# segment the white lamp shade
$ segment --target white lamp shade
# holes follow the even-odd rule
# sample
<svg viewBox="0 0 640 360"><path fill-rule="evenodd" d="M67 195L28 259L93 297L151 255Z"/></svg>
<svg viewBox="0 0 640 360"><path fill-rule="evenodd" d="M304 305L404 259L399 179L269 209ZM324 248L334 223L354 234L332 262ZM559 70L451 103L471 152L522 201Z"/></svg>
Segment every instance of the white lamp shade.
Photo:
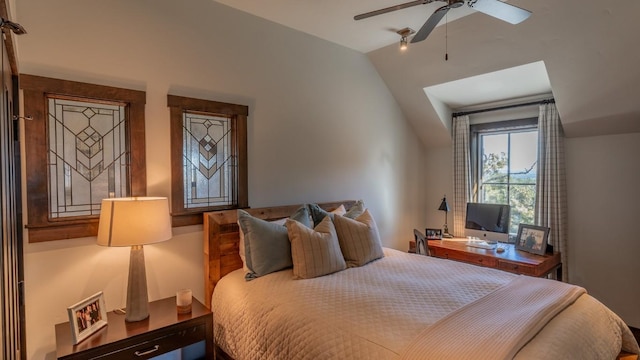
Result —
<svg viewBox="0 0 640 360"><path fill-rule="evenodd" d="M129 198L110 198L102 200L97 241L97 245L108 246L130 246L151 244L168 240L172 237L171 220L167 197L131 197Z"/></svg>

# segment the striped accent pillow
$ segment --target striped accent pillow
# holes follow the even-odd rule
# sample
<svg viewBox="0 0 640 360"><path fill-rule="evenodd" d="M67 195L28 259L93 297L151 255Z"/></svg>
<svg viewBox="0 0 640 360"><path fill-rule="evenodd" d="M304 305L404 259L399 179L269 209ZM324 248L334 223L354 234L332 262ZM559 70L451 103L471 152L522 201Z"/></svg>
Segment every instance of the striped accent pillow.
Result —
<svg viewBox="0 0 640 360"><path fill-rule="evenodd" d="M384 255L376 223L367 208L363 213L355 219L351 219L343 216L334 216L334 222L339 241L340 247L348 267L358 267L377 259L382 258Z"/></svg>
<svg viewBox="0 0 640 360"><path fill-rule="evenodd" d="M310 229L298 222L293 220L287 219L285 226L286 226L291 244L291 251L293 262L293 271L294 279L305 279L317 277L329 274L346 269L345 261L341 252L336 231L331 219L328 215L314 229Z"/></svg>

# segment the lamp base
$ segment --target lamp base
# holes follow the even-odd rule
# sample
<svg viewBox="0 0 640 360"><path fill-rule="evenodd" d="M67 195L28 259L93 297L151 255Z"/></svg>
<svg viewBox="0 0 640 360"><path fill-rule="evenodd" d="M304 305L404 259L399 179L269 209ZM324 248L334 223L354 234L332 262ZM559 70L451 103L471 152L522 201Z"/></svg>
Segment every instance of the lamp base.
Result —
<svg viewBox="0 0 640 360"><path fill-rule="evenodd" d="M149 317L148 308L148 299L144 252L142 245L135 245L131 247L129 269L127 292L126 312L125 319L126 322L134 322L143 320Z"/></svg>
<svg viewBox="0 0 640 360"><path fill-rule="evenodd" d="M445 223L443 227L443 231L442 236L444 238L453 238L453 235L449 234L448 230L448 226L446 222Z"/></svg>

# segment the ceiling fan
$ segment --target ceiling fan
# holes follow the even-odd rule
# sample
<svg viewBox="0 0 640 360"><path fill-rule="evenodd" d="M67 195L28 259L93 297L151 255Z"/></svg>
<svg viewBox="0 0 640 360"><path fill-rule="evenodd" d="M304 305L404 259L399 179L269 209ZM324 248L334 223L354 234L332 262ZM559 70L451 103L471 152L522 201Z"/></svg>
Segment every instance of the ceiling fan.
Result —
<svg viewBox="0 0 640 360"><path fill-rule="evenodd" d="M446 14L451 9L461 7L465 2L465 0L417 0L377 10L361 14L354 16L354 20L359 20L418 5L427 4L437 1L441 1L447 4L439 8L431 15L412 39L411 44L425 40L431 32ZM467 5L472 8L483 13L507 22L513 24L517 24L525 20L531 15L530 11L506 3L498 0L467 0Z"/></svg>

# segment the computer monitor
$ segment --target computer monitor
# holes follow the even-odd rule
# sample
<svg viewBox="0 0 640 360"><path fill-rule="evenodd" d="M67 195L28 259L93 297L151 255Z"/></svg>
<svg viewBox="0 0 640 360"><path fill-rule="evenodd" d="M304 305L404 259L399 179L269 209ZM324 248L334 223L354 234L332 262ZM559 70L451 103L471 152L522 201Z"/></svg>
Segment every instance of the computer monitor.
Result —
<svg viewBox="0 0 640 360"><path fill-rule="evenodd" d="M467 208L465 226L465 236L477 238L490 242L500 241L501 242L508 242L509 238L509 230L510 206L505 204L469 203L467 203Z"/></svg>

